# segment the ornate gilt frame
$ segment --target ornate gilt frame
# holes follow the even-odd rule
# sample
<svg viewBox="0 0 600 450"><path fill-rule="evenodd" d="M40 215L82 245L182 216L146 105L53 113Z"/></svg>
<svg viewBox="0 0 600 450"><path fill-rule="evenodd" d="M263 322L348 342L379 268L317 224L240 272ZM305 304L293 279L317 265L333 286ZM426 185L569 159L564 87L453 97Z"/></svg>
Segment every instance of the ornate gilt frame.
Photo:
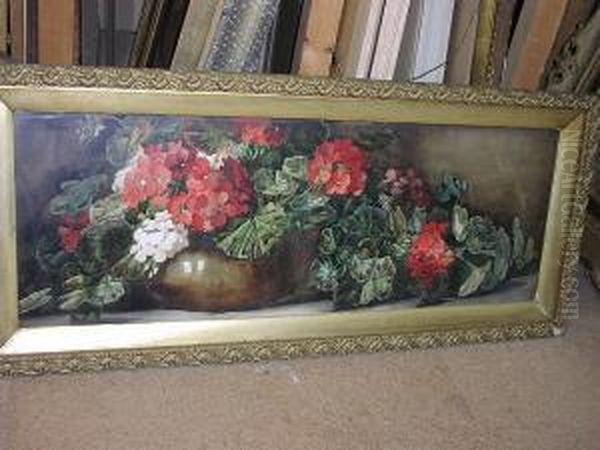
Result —
<svg viewBox="0 0 600 450"><path fill-rule="evenodd" d="M600 137L599 105L593 98L498 91L487 89L452 88L351 80L203 73L179 73L151 70L14 66L0 66L0 250L0 335L0 375L32 375L100 370L105 369L230 363L334 354L385 351L489 342L556 335L564 330L563 301L572 289L592 170L592 156ZM172 338L127 348L94 348L90 350L44 353L7 350L6 342L13 334L28 332L18 328L16 297L14 176L13 167L12 114L13 110L135 113L245 115L350 119L485 126L547 128L560 130L560 135L537 292L533 301L483 306L458 306L403 311L383 316L375 312L332 313L316 317L292 317L229 321L214 327L201 326ZM53 329L48 336L60 337L61 329Z"/></svg>

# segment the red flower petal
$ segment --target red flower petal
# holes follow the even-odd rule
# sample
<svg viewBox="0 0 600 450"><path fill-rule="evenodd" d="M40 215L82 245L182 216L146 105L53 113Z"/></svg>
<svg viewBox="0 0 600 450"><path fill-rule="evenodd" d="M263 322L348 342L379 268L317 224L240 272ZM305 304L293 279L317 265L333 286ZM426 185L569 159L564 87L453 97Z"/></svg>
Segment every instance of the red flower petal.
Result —
<svg viewBox="0 0 600 450"><path fill-rule="evenodd" d="M164 164L163 158L157 158L146 155L142 155L138 160L135 166L126 174L123 187L121 194L123 201L127 207L134 208L138 206L140 202L164 195L172 178L171 172Z"/></svg>
<svg viewBox="0 0 600 450"><path fill-rule="evenodd" d="M454 255L443 239L443 235L446 231L447 227L446 223L430 222L432 223L425 224L411 246L407 260L407 265L410 275L418 281L424 288L428 289L432 288L436 279L447 273L449 267L454 260Z"/></svg>
<svg viewBox="0 0 600 450"><path fill-rule="evenodd" d="M366 185L367 177L366 173L367 167L367 160L365 152L348 139L339 139L321 143L316 149L313 158L307 162L307 174L309 183L315 187L319 188L329 195L361 195Z"/></svg>
<svg viewBox="0 0 600 450"><path fill-rule="evenodd" d="M232 218L246 214L250 209L250 204L253 200L254 194L249 176L244 167L238 160L227 158L220 169L212 168L204 158L198 158L190 169L186 183L187 191L178 195L170 200L168 208L176 222L190 226L194 230L200 232L210 232L222 228Z"/></svg>
<svg viewBox="0 0 600 450"><path fill-rule="evenodd" d="M272 148L280 146L283 142L286 134L280 129L272 125L270 121L259 119L245 119L237 121L237 126L240 140L247 144L268 147Z"/></svg>
<svg viewBox="0 0 600 450"><path fill-rule="evenodd" d="M58 234L62 245L65 250L70 253L73 253L78 247L82 237L80 229L66 227L64 226L59 226L58 230Z"/></svg>

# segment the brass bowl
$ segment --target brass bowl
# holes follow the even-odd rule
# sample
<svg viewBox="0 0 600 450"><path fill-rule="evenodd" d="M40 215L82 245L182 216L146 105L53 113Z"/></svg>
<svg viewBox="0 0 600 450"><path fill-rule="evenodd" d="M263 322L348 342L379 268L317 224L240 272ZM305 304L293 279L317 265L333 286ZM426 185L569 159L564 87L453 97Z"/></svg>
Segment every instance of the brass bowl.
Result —
<svg viewBox="0 0 600 450"><path fill-rule="evenodd" d="M307 284L311 264L316 254L318 232L290 234L286 236L272 254L254 261L240 260L229 257L214 246L209 246L183 251L163 267L150 287L154 297L162 307L194 311L223 311L255 308L278 303L289 299L290 295Z"/></svg>

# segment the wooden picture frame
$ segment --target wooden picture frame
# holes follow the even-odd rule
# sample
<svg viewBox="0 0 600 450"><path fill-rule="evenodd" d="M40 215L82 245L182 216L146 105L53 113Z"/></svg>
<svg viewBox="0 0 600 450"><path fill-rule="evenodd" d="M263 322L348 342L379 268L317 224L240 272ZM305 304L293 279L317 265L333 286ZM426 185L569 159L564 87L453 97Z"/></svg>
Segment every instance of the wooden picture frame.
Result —
<svg viewBox="0 0 600 450"><path fill-rule="evenodd" d="M151 54L156 44L156 39L159 32L159 24L165 13L167 6L165 0L145 0L140 15L137 28L129 57L129 65L133 67L146 67L149 63L151 59Z"/></svg>
<svg viewBox="0 0 600 450"><path fill-rule="evenodd" d="M599 140L599 106L594 98L432 86L330 79L207 73L171 73L157 70L77 68L7 65L0 68L0 255L0 375L30 375L92 371L105 369L228 363L308 356L398 350L560 335L564 326L564 314L575 285L575 273L592 169L592 157ZM513 297L508 301L491 301L472 303L444 304L420 308L370 307L296 315L212 316L210 320L116 324L23 326L18 314L19 282L25 278L16 261L24 244L17 218L22 212L18 172L27 166L22 156L27 151L22 139L38 128L18 128L28 116L44 121L53 115L69 114L126 116L141 115L194 118L219 117L277 121L335 123L326 133L353 133L357 129L389 126L402 137L403 147L392 146L391 155L402 154L428 162L427 147L455 163L454 167L471 166L475 186L484 186L486 178L493 177L485 192L502 191L518 197L511 186L523 179L536 180L538 163L546 168L547 185L517 191L525 198L532 189L546 199L536 262L531 294ZM352 163L336 162L326 170L351 170L342 184L330 185L331 173L323 179L323 166L308 178L320 195L363 195L365 178L353 178ZM327 137L322 157L331 151L347 156L357 152L350 140ZM511 151L516 157L495 174L477 172L479 165ZM461 151L462 135L474 131L491 136L476 150ZM515 130L525 137L509 151L494 143ZM495 221L493 204L462 210L472 218L489 212ZM414 132L427 139L438 135L438 141L411 148ZM359 145L370 146L369 159L380 155L378 141L366 140ZM433 238L438 244L442 233L452 233L456 241L461 230L450 225ZM450 190L427 191L441 203ZM446 215L439 206L440 221L455 221L454 209ZM424 291L428 280L408 267ZM33 209L33 221L43 221L44 209ZM262 128L259 139L276 139ZM529 203L523 202L518 213L526 215ZM456 246L451 260L458 260L462 251ZM400 174L385 171L385 182ZM523 238L518 251L513 249L511 259L525 247ZM508 231L513 246L518 232ZM410 252L416 247L414 236L409 243ZM52 151L50 140L47 147L33 151ZM70 136L83 134L68 127ZM491 225L495 233L501 233L501 226ZM469 162L479 152L479 163ZM424 233L423 222L414 233ZM421 239L428 255L427 239ZM401 176L416 177L412 171ZM526 160L537 153L537 160Z"/></svg>
<svg viewBox="0 0 600 450"><path fill-rule="evenodd" d="M481 0L479 10L475 46L471 74L471 85L492 87L500 85L506 54L508 48L514 11L517 4L516 0Z"/></svg>

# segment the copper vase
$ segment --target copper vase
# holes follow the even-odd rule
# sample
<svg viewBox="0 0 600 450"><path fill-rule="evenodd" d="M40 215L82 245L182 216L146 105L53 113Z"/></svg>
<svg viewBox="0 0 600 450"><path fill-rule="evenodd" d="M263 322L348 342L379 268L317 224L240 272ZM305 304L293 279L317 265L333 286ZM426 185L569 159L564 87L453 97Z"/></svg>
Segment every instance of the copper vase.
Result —
<svg viewBox="0 0 600 450"><path fill-rule="evenodd" d="M290 295L307 285L311 264L315 256L319 232L289 234L269 255L253 261L235 259L227 256L219 249L214 246L207 246L183 251L165 265L155 279L150 287L154 297L164 307L195 311L227 311L262 307L289 300Z"/></svg>

